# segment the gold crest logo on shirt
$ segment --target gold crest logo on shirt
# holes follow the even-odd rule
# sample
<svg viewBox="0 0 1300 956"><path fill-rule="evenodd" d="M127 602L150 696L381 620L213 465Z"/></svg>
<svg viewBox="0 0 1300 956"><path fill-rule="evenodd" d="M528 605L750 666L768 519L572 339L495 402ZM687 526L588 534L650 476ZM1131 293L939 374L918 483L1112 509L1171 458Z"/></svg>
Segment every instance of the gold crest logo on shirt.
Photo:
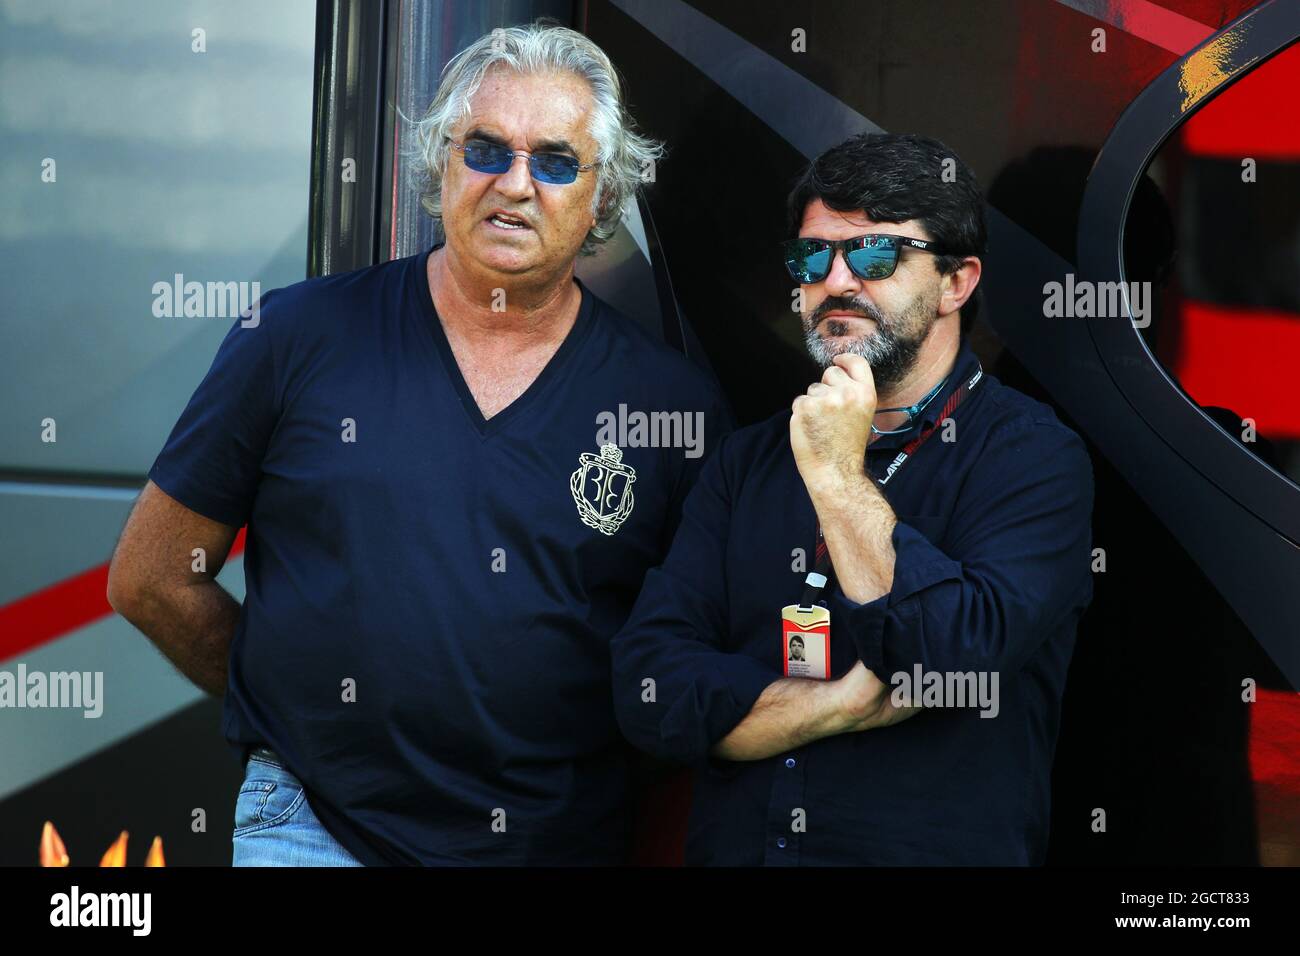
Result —
<svg viewBox="0 0 1300 956"><path fill-rule="evenodd" d="M636 479L635 470L622 462L623 453L615 444L607 443L601 446L599 455L583 452L579 457L579 467L571 476L570 486L579 515L584 524L606 535L612 535L632 512L634 501L632 485Z"/></svg>

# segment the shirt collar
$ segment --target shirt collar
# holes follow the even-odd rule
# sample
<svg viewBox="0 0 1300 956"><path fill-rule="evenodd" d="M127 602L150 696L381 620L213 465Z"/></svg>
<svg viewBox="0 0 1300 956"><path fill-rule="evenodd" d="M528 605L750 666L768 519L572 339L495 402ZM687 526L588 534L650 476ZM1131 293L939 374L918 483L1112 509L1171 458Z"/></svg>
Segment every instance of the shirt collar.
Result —
<svg viewBox="0 0 1300 956"><path fill-rule="evenodd" d="M899 448L922 433L923 429L931 428L938 424L947 401L958 388L970 380L980 366L979 359L962 339L952 370L940 391L926 407L918 418L907 431L893 435L881 435L868 448L869 452Z"/></svg>

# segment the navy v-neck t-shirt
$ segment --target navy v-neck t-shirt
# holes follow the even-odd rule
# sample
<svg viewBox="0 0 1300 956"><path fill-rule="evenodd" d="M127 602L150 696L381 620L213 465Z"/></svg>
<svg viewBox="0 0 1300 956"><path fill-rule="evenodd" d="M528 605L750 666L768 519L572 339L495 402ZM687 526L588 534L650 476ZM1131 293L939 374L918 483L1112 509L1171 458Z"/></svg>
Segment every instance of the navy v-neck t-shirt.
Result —
<svg viewBox="0 0 1300 956"><path fill-rule="evenodd" d="M426 253L273 291L264 296L257 326L234 325L150 472L152 482L189 509L229 526L247 525L246 598L231 649L223 731L236 749L267 745L303 783L312 809L336 840L366 864L504 863L610 863L622 860L626 839L626 754L612 708L608 645L638 596L644 574L667 554L684 499L707 453L731 424L724 400L709 375L583 289L577 321L551 360L521 397L485 421L459 371L428 291Z"/></svg>

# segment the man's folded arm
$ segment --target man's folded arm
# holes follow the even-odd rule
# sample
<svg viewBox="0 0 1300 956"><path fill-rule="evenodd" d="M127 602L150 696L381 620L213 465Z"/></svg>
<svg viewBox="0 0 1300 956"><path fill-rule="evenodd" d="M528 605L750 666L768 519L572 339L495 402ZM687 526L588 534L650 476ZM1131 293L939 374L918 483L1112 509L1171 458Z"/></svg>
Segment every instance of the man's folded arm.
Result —
<svg viewBox="0 0 1300 956"><path fill-rule="evenodd" d="M886 687L860 666L839 680L827 682L783 677L773 664L765 664L747 654L721 650L729 627L727 601L727 543L732 501L726 477L724 446L711 456L684 505L681 523L664 565L647 574L642 592L625 627L611 642L615 710L623 734L638 748L660 757L697 765L710 759L755 760L793 749L825 736L889 725L910 713L890 706Z"/></svg>
<svg viewBox="0 0 1300 956"><path fill-rule="evenodd" d="M240 605L216 580L240 527L248 521L260 478L262 460L279 415L271 337L274 290L262 297L261 322L245 327L242 320L235 321L153 465L116 548L109 568L108 599L114 609L144 633L183 674L204 690L219 697L226 689L230 646L239 621Z"/></svg>
<svg viewBox="0 0 1300 956"><path fill-rule="evenodd" d="M1045 633L1077 605L1086 605L1092 593L1089 567L1093 489L1091 463L1079 438L1057 424L1014 425L989 439L991 444L964 484L943 550L901 519L893 528L894 570L890 591L861 604L849 598L853 585L835 587L828 602L837 632L852 637L862 662L884 682L898 672L910 673L918 663L926 671L952 672L1017 670L1042 641Z"/></svg>
<svg viewBox="0 0 1300 956"><path fill-rule="evenodd" d="M728 627L726 553L731 504L723 467L728 441L724 438L718 450L709 456L683 507L681 521L664 565L647 573L640 596L625 626L611 641L614 706L622 732L637 747L658 756L693 764L706 760L713 745L745 717L766 687L781 676L777 671L749 656L720 650Z"/></svg>

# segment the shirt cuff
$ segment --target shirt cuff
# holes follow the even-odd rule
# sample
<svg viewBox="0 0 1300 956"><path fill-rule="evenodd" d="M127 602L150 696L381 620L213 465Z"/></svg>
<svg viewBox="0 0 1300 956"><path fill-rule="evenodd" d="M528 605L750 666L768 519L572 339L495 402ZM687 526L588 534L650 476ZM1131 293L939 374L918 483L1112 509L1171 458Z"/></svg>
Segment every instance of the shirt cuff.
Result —
<svg viewBox="0 0 1300 956"><path fill-rule="evenodd" d="M906 625L920 615L918 595L929 587L947 580L961 580L961 565L943 553L915 528L900 521L895 524L891 538L896 557L891 590L872 601L860 604L844 596L837 578L826 602L831 615L831 635L848 634L853 641L860 661L882 681L891 666L895 669L922 659L917 629ZM886 649L886 627L892 621L895 625L889 628L889 645Z"/></svg>
<svg viewBox="0 0 1300 956"><path fill-rule="evenodd" d="M707 761L714 745L726 736L747 716L766 687L781 677L769 668L745 653L718 653L712 657L706 670L698 676L665 716L661 726L662 739L684 762L695 764Z"/></svg>

